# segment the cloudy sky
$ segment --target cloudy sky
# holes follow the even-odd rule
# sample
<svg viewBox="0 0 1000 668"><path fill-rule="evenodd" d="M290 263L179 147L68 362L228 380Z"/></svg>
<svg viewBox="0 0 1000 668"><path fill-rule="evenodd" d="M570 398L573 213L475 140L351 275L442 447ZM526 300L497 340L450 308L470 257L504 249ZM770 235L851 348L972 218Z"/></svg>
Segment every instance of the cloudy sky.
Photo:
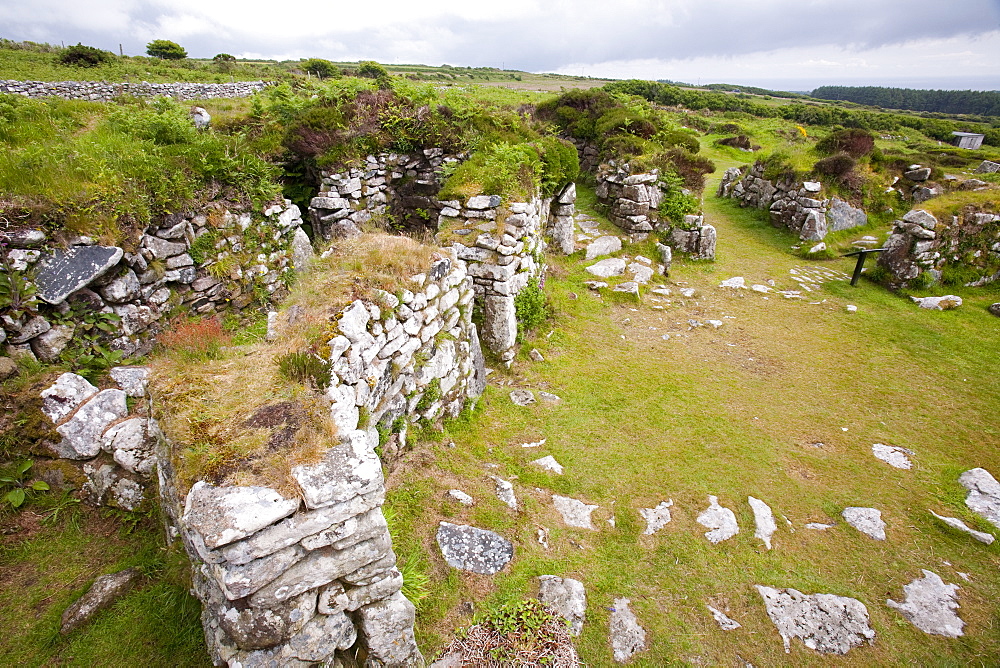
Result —
<svg viewBox="0 0 1000 668"><path fill-rule="evenodd" d="M151 39L168 39L182 44L193 57L210 57L223 51L241 57L291 58L320 57L341 61L372 59L380 62L467 65L620 78L668 79L695 83L724 82L806 91L820 85L875 85L992 90L1000 90L1000 0L523 0L383 0L376 2L333 0L299 0L286 3L241 0L0 0L0 36L8 39L87 44L139 56Z"/></svg>

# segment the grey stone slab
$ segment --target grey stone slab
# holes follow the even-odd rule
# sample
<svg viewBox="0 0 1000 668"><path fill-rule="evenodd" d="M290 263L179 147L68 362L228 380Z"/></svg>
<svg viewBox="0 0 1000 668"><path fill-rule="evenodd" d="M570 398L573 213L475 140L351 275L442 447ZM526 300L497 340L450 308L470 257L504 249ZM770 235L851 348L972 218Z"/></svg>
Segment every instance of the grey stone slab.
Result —
<svg viewBox="0 0 1000 668"><path fill-rule="evenodd" d="M872 445L872 452L875 457L887 463L896 468L907 470L912 468L912 463L908 456L916 454L911 450L905 448L877 443Z"/></svg>
<svg viewBox="0 0 1000 668"><path fill-rule="evenodd" d="M991 534L974 530L967 525L961 520L957 518L941 516L933 511L929 511L935 517L944 523L951 527L969 534L982 543L989 545L995 541L995 537Z"/></svg>
<svg viewBox="0 0 1000 668"><path fill-rule="evenodd" d="M538 598L549 610L565 619L570 627L569 632L571 636L577 636L581 634L586 614L587 604L585 588L582 582L571 578L565 578L553 575L543 575L538 577L539 583L539 591Z"/></svg>
<svg viewBox="0 0 1000 668"><path fill-rule="evenodd" d="M723 631L729 631L741 628L741 624L727 616L726 614L715 608L709 605L705 605L713 617L713 618Z"/></svg>
<svg viewBox="0 0 1000 668"><path fill-rule="evenodd" d="M494 532L466 525L457 525L441 521L437 534L436 539L443 556L450 567L482 574L492 575L503 569L513 557L514 547L510 541Z"/></svg>
<svg viewBox="0 0 1000 668"><path fill-rule="evenodd" d="M639 513L647 521L647 526L643 533L645 535L652 535L668 524L672 520L670 509L673 505L672 499L659 503L655 508L640 508Z"/></svg>
<svg viewBox="0 0 1000 668"><path fill-rule="evenodd" d="M314 509L345 502L355 497L377 491L383 487L384 482L381 463L366 432L362 430L353 431L348 441L330 448L318 464L293 467L292 476L300 486L307 508Z"/></svg>
<svg viewBox="0 0 1000 668"><path fill-rule="evenodd" d="M58 424L78 406L91 397L98 393L98 389L81 376L77 374L68 372L59 376L54 384L41 392L42 404L42 411L53 423Z"/></svg>
<svg viewBox="0 0 1000 668"><path fill-rule="evenodd" d="M57 250L42 262L35 280L38 290L37 295L41 300L54 305L61 303L72 293L86 286L103 275L123 258L123 250L117 247L95 246L77 246L66 250Z"/></svg>
<svg viewBox="0 0 1000 668"><path fill-rule="evenodd" d="M336 650L345 650L353 646L357 638L357 630L349 618L342 611L331 615L318 614L297 633L288 640L289 652L299 660L314 662L323 662L331 658Z"/></svg>
<svg viewBox="0 0 1000 668"><path fill-rule="evenodd" d="M88 459L94 457L101 451L103 433L111 423L126 416L128 412L125 393L116 389L102 390L81 405L71 417L55 429L64 438L52 446L59 456L71 459Z"/></svg>
<svg viewBox="0 0 1000 668"><path fill-rule="evenodd" d="M628 661L637 653L646 649L646 632L639 624L635 615L630 609L630 600L626 598L616 598L613 603L609 624L609 640L612 650L614 660L619 663L624 663Z"/></svg>
<svg viewBox="0 0 1000 668"><path fill-rule="evenodd" d="M1000 528L1000 483L989 472L982 468L976 468L965 472L960 476L959 481L969 492L965 504L973 511L987 519L996 526Z"/></svg>
<svg viewBox="0 0 1000 668"><path fill-rule="evenodd" d="M98 577L87 592L64 612L61 619L60 634L67 634L83 625L99 612L110 606L130 590L142 576L138 568L130 568L119 572Z"/></svg>
<svg viewBox="0 0 1000 668"><path fill-rule="evenodd" d="M710 506L698 516L697 521L711 531L705 532L705 537L714 544L727 540L740 532L735 515L732 510L719 505L717 496L709 495Z"/></svg>
<svg viewBox="0 0 1000 668"><path fill-rule="evenodd" d="M360 632L368 651L368 665L401 667L424 666L424 660L417 646L413 631L415 609L413 605L400 591L391 597L360 608L357 614Z"/></svg>
<svg viewBox="0 0 1000 668"><path fill-rule="evenodd" d="M959 609L958 596L959 586L952 584L946 584L937 574L922 568L923 576L902 587L906 599L901 603L891 600L885 601L888 606L898 611L919 629L928 634L955 638L963 636L964 621L953 611Z"/></svg>
<svg viewBox="0 0 1000 668"><path fill-rule="evenodd" d="M780 589L757 585L757 589L765 603L767 613L781 635L786 653L790 652L790 639L800 638L807 647L822 653L845 654L851 649L867 642L873 644L876 633L870 626L867 608L856 599L828 594L806 595L792 588Z"/></svg>
<svg viewBox="0 0 1000 668"><path fill-rule="evenodd" d="M881 518L881 512L875 508L857 507L847 507L842 512L842 516L849 525L861 532L876 540L886 540L885 527L885 523Z"/></svg>
<svg viewBox="0 0 1000 668"><path fill-rule="evenodd" d="M210 550L246 537L294 513L300 505L299 499L287 499L275 490L266 487L246 486L217 487L203 481L197 481L188 493L183 518L184 524L198 532Z"/></svg>
<svg viewBox="0 0 1000 668"><path fill-rule="evenodd" d="M553 494L552 498L554 506L568 526L593 530L597 530L593 524L591 518L591 513L600 507L598 505L590 504L571 498Z"/></svg>
<svg viewBox="0 0 1000 668"><path fill-rule="evenodd" d="M772 510L765 502L750 496L747 501L751 507L754 514L756 528L755 533L755 537L763 541L768 550L772 549L771 538L776 531L777 527Z"/></svg>

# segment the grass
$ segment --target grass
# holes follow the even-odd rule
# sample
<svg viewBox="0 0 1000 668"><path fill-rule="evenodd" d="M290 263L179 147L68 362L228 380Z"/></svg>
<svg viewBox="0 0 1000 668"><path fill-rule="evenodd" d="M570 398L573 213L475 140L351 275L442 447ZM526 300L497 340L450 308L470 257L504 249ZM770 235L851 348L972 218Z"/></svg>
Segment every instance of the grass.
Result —
<svg viewBox="0 0 1000 668"><path fill-rule="evenodd" d="M538 347L546 362L518 361L508 375L498 371L472 420L450 426L393 474L391 496L420 488L400 540L423 548L431 574L429 602L418 615L419 637L428 656L447 641L452 628L472 622L460 604L471 600L477 610L533 594L540 573L576 577L587 585L589 615L577 647L587 665L612 665L607 639L608 608L615 597L629 596L651 647L637 658L638 665L730 665L740 657L757 665L819 665L832 661L796 644L786 656L753 583L851 596L865 602L878 636L874 647L854 649L838 665L966 664L990 661L998 641L995 599L1000 592L998 553L942 526L926 510L956 516L982 531L992 527L966 509L956 476L975 465L1000 473L1000 432L989 418L1000 406L995 380L1000 361L969 341L988 341L996 323L983 307L998 298L998 290L963 291L967 304L955 312L927 313L871 284L827 283L803 301L716 288L722 279L741 274L753 283L775 280L778 288L796 288L787 270L804 264L789 251L796 238L769 225L762 215L706 197L706 219L720 230L716 264L676 260L670 282L697 288L697 298L640 304L605 301L583 287L578 256L555 262L545 288L559 315L524 347ZM966 638L949 641L925 635L884 605L885 598L900 599L902 586L919 575L924 567L961 586L959 613L968 624ZM497 530L517 544L514 562L494 578L460 573L445 566L432 538L441 519ZM888 541L878 544L843 524L823 534L803 528L806 522L835 520L844 506L877 506L888 524ZM736 512L742 529L736 538L712 547L695 521L711 493ZM601 505L593 516L598 532L566 528L550 506L552 491ZM770 553L754 537L748 494L770 503L781 524ZM897 471L872 458L870 446L879 441L916 450L914 470ZM673 498L674 520L656 536L644 536L637 510ZM512 386L543 389L562 396L561 404L516 408L506 396ZM488 472L513 481L523 508L513 512L496 500ZM703 606L706 602L726 610L745 627L729 635L719 631ZM549 453L567 468L564 476L547 475L528 462ZM463 509L443 496L453 486L474 495L476 507ZM687 319L723 318L723 328L688 331ZM851 260L834 259L818 264L850 273ZM539 525L549 528L549 551L534 538ZM526 450L519 444L544 439L544 447ZM846 303L858 305L858 314L846 313Z"/></svg>

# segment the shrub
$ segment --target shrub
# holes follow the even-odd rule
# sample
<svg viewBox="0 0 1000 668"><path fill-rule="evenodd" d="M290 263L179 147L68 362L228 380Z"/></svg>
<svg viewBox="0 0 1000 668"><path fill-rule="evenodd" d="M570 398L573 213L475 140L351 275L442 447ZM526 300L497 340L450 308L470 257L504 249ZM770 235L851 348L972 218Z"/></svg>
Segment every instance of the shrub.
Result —
<svg viewBox="0 0 1000 668"><path fill-rule="evenodd" d="M60 54L58 59L61 64L82 67L93 67L112 60L113 55L106 51L78 43L77 45L68 47Z"/></svg>
<svg viewBox="0 0 1000 668"><path fill-rule="evenodd" d="M278 368L280 373L290 380L305 384L310 382L323 391L329 386L331 379L331 369L329 363L321 359L314 353L310 351L293 351L282 356L277 359Z"/></svg>
<svg viewBox="0 0 1000 668"><path fill-rule="evenodd" d="M683 187L684 183L679 175L668 172L661 175L660 181L663 194L658 210L661 216L676 224L682 223L685 215L696 214L699 209L699 200L692 195L685 192Z"/></svg>
<svg viewBox="0 0 1000 668"><path fill-rule="evenodd" d="M840 128L835 130L816 144L816 150L821 153L826 154L845 153L854 158L859 158L872 152L875 146L875 136L866 130L855 128Z"/></svg>
<svg viewBox="0 0 1000 668"><path fill-rule="evenodd" d="M824 158L816 162L812 170L816 174L833 178L839 180L852 171L856 165L856 160L846 153L839 153L839 154Z"/></svg>
<svg viewBox="0 0 1000 668"><path fill-rule="evenodd" d="M218 66L221 71L226 72L231 71L235 63L236 58L230 54L226 53L220 53L213 57L214 64Z"/></svg>
<svg viewBox="0 0 1000 668"><path fill-rule="evenodd" d="M357 70L357 76L364 78L381 79L389 79L389 72L380 64L374 61L361 61Z"/></svg>
<svg viewBox="0 0 1000 668"><path fill-rule="evenodd" d="M154 40L147 44L146 52L149 56L169 60L179 60L187 57L187 53L185 49L177 43L167 40Z"/></svg>
<svg viewBox="0 0 1000 668"><path fill-rule="evenodd" d="M327 60L318 58L311 58L302 62L301 66L305 72L322 79L339 77L342 71L333 63Z"/></svg>
<svg viewBox="0 0 1000 668"><path fill-rule="evenodd" d="M794 167L790 163L789 156L785 153L777 151L762 160L763 168L763 178L767 180L774 181L785 179L794 179L796 175Z"/></svg>
<svg viewBox="0 0 1000 668"><path fill-rule="evenodd" d="M541 190L544 196L554 196L565 186L576 179L580 173L579 157L576 149L570 142L553 137L546 137L535 143L542 161Z"/></svg>
<svg viewBox="0 0 1000 668"><path fill-rule="evenodd" d="M523 341L527 333L537 327L550 316L550 308L545 295L537 279L529 282L527 286L516 295L514 301L518 332L517 337L519 341Z"/></svg>

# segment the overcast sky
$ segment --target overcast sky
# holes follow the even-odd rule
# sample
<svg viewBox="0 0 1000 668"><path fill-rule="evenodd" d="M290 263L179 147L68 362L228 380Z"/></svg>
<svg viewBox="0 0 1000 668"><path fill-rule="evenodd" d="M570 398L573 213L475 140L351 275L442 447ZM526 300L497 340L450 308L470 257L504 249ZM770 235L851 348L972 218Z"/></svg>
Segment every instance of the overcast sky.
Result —
<svg viewBox="0 0 1000 668"><path fill-rule="evenodd" d="M385 63L453 64L619 78L667 79L695 83L723 82L806 91L820 85L875 85L992 90L1000 90L1000 0L503 0L383 0L376 2L334 0L281 2L245 0L0 0L0 36L8 39L87 44L116 51L121 43L126 54L141 55L152 38L178 41L193 57L211 57L223 51L241 57L289 58L320 57L338 61L375 60Z"/></svg>

